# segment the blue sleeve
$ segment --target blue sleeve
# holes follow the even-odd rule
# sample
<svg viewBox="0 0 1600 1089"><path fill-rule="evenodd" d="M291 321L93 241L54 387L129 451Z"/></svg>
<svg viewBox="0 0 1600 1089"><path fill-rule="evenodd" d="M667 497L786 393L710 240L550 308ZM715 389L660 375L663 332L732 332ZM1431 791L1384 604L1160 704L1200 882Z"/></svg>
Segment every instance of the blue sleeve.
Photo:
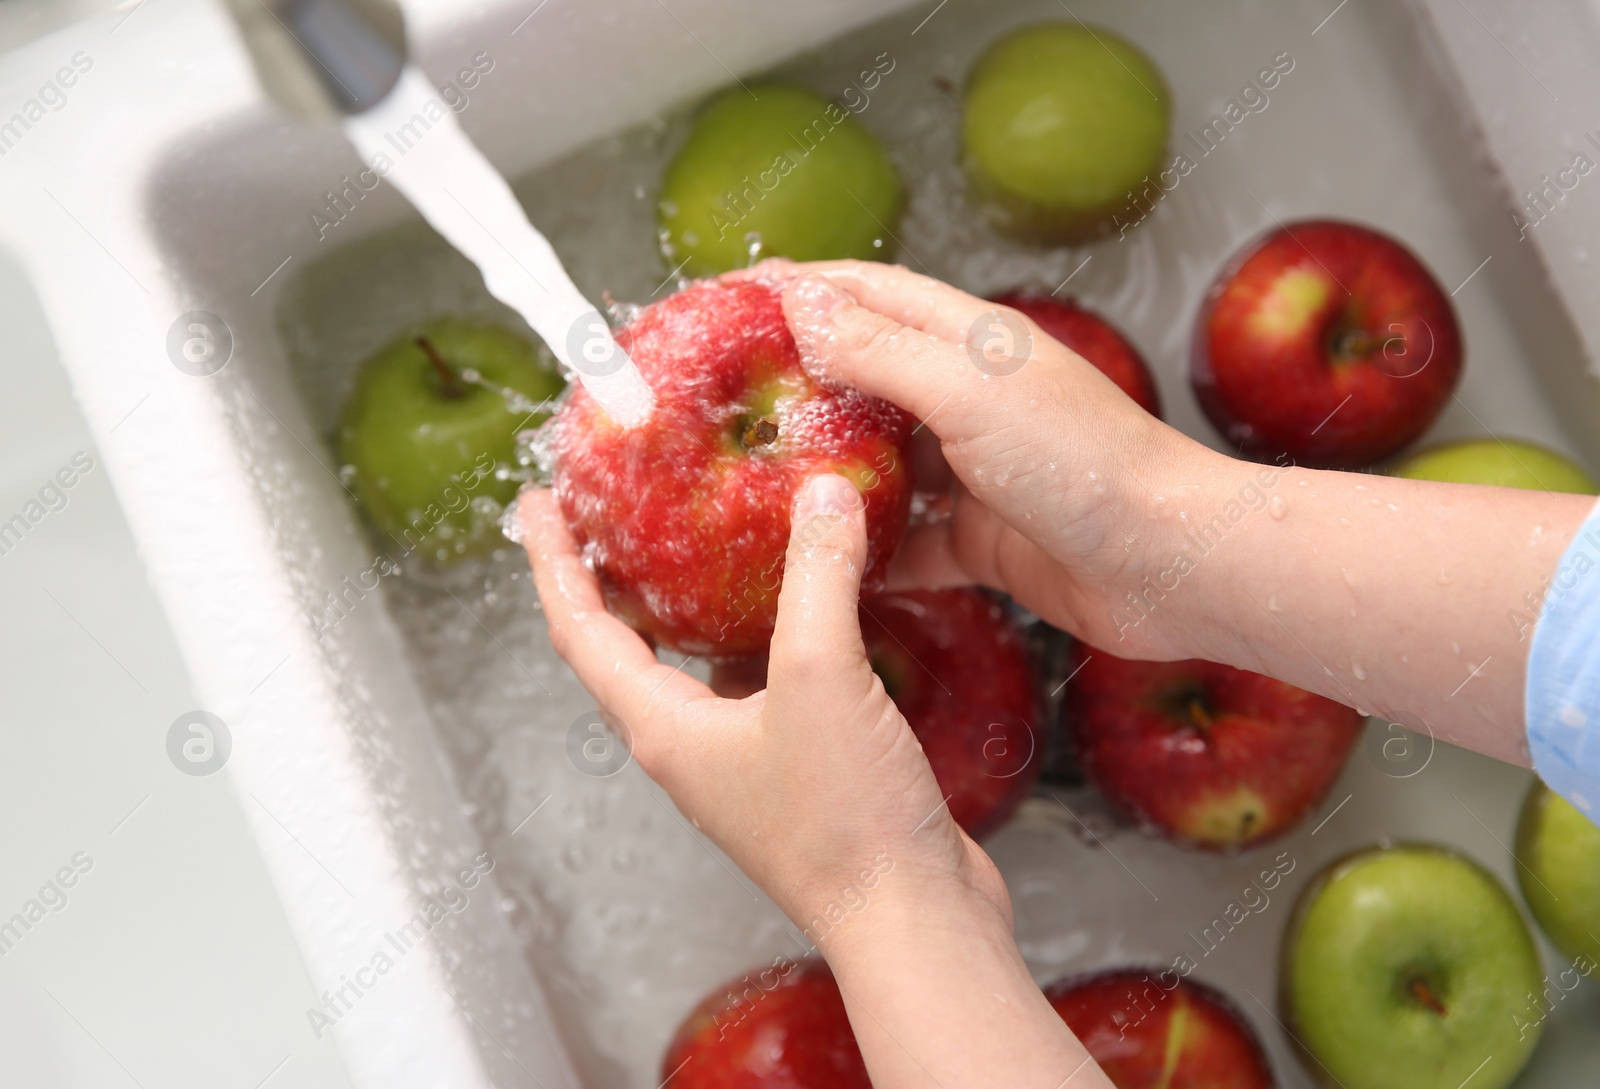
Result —
<svg viewBox="0 0 1600 1089"><path fill-rule="evenodd" d="M1530 754L1535 770L1550 788L1594 820L1600 823L1600 571L1600 506L1596 505L1568 548L1548 586L1532 639L1527 669L1526 724Z"/></svg>

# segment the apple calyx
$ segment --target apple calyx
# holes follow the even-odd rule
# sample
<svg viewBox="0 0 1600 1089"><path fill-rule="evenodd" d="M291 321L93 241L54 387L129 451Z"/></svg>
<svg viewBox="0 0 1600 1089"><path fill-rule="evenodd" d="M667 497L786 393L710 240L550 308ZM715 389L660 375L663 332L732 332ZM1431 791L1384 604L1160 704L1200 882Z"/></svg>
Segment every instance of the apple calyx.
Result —
<svg viewBox="0 0 1600 1089"><path fill-rule="evenodd" d="M1436 994L1426 979L1419 975L1411 977L1407 982L1406 987L1409 994L1424 1006L1439 1016L1443 1017L1448 1015L1448 1009Z"/></svg>
<svg viewBox="0 0 1600 1089"><path fill-rule="evenodd" d="M467 391L457 372L442 356L437 349L427 337L419 335L414 338L414 342L428 358L438 376L442 395L449 400L458 400L465 396Z"/></svg>

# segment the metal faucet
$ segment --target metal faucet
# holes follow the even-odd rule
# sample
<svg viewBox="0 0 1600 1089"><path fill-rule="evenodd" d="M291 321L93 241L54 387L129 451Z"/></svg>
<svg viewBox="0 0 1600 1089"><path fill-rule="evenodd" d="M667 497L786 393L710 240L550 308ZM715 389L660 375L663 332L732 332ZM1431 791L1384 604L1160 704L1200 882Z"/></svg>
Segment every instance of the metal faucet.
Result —
<svg viewBox="0 0 1600 1089"><path fill-rule="evenodd" d="M346 116L363 112L381 101L396 84L407 61L406 35L403 15L396 0L225 0L240 29L264 89L275 101L299 114L319 117Z"/></svg>

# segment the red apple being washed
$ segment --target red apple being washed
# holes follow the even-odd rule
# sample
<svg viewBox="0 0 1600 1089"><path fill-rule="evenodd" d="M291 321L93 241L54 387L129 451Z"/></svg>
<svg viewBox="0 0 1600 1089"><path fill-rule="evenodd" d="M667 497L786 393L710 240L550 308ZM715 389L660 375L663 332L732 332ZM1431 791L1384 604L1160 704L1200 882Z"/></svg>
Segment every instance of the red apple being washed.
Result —
<svg viewBox="0 0 1600 1089"><path fill-rule="evenodd" d="M1449 298L1422 263L1400 243L1369 228L1331 220L1290 223L1247 245L1214 281L1202 306L1192 344L1191 379L1202 409L1231 445L1258 459L1287 455L1299 464L1335 468L1363 468L1390 456L1420 437L1437 417L1458 382L1464 357L1461 336Z"/></svg>
<svg viewBox="0 0 1600 1089"><path fill-rule="evenodd" d="M1021 634L995 599L971 587L886 593L862 600L860 615L864 644L874 669L921 744L954 819L974 838L981 838L1004 823L1030 791L1039 774L1043 753L1036 681L1032 663Z"/></svg>
<svg viewBox="0 0 1600 1089"><path fill-rule="evenodd" d="M612 610L654 641L691 654L738 655L765 652L772 631L794 499L804 480L826 471L848 476L862 492L870 544L864 586L876 586L904 531L911 487L902 446L913 421L892 405L848 389L823 386L805 373L782 312L778 290L764 282L701 281L645 309L616 336L655 393L656 407L646 423L620 428L578 385L552 423L553 487L585 558L597 573Z"/></svg>
<svg viewBox="0 0 1600 1089"><path fill-rule="evenodd" d="M1246 848L1282 833L1312 811L1337 777L1362 726L1362 716L1347 706L1265 676L1199 660L1171 662L1131 662L1085 646L1062 709L1087 774L1116 808L1176 841L1212 849Z"/></svg>
<svg viewBox="0 0 1600 1089"><path fill-rule="evenodd" d="M990 300L1019 311L1032 320L1046 333L1082 357L1111 379L1131 398L1153 416L1161 417L1159 395L1148 365L1140 353L1127 338L1107 321L1071 300L1011 293Z"/></svg>
<svg viewBox="0 0 1600 1089"><path fill-rule="evenodd" d="M703 1001L680 1026L662 1062L662 1080L677 1089L871 1089L871 1084L845 1010L839 988L826 964L816 958L793 962L782 957L771 966L724 985Z"/></svg>
<svg viewBox="0 0 1600 1089"><path fill-rule="evenodd" d="M1224 996L1207 986L1184 979L1175 968L1160 971L1116 970L1059 982L1045 989L1046 997L1117 1089L1272 1089L1274 1082L1263 1050L1253 1031Z"/></svg>

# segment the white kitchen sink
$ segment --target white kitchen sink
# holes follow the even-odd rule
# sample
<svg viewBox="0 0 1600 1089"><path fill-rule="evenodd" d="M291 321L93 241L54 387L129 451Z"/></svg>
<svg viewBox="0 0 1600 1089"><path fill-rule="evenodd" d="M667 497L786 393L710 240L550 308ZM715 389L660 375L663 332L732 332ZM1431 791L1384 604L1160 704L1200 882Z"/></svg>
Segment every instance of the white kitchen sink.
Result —
<svg viewBox="0 0 1600 1089"><path fill-rule="evenodd" d="M568 728L592 706L548 648L517 556L440 576L410 568L377 590L348 590L376 556L344 493L327 439L354 362L425 313L496 310L472 275L385 185L355 200L327 227L329 200L361 166L335 130L284 117L262 98L228 17L203 0L156 0L59 32L0 60L0 103L21 101L79 52L93 61L74 89L0 159L0 238L30 275L205 707L239 728L227 768L250 817L316 988L331 992L363 979L330 1031L356 1087L653 1086L667 1034L701 992L792 945L786 921L687 826L636 769L591 780L565 759ZM652 245L650 187L685 107L706 91L773 66L830 94L879 53L896 60L861 119L887 139L914 194L898 259L978 292L1062 283L1119 322L1153 361L1173 423L1214 442L1182 382L1187 332L1201 290L1225 254L1276 219L1325 214L1365 220L1406 240L1455 293L1469 348L1465 382L1432 438L1499 432L1541 440L1600 466L1595 359L1600 299L1588 247L1600 244L1600 182L1584 182L1520 240L1511 198L1572 161L1600 86L1600 7L1547 5L1530 14L1508 0L1199 5L1075 0L1071 14L1115 28L1147 49L1173 84L1175 150L1280 53L1296 62L1263 111L1250 114L1127 239L1071 250L1031 250L993 238L960 205L949 90L985 43L1016 22L1068 14L1043 0L740 5L707 0L408 4L415 59L441 84L482 53L494 60L460 121L508 177L590 295L644 303L668 277ZM1321 814L1281 843L1240 859L1187 855L1097 818L1091 797L1062 795L1112 849L1084 843L1063 804L1041 795L991 845L1014 890L1022 949L1041 979L1113 963L1168 963L1280 851L1297 863L1281 899L1198 973L1232 994L1262 1034L1284 1086L1310 1084L1272 1018L1272 964L1291 896L1323 861L1383 835L1454 842L1511 880L1507 843L1528 774L1444 746L1412 777L1359 750ZM1593 984L1560 1009L1524 1085L1574 1085L1600 1073ZM232 344L226 367L200 377L175 365L168 333L219 320ZM395 945L392 936L432 900L449 908L425 941ZM461 873L486 857L495 869L465 892ZM340 621L325 628L329 594L343 596ZM357 974L387 949L394 969Z"/></svg>

